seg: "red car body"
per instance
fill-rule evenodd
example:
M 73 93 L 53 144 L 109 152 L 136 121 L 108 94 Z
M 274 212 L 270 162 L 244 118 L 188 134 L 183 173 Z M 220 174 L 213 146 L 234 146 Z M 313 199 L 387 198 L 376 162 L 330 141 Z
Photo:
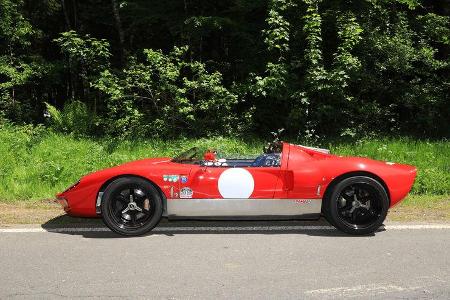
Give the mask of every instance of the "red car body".
M 178 163 L 169 158 L 155 158 L 139 160 L 89 174 L 81 178 L 79 182 L 57 196 L 67 213 L 72 216 L 95 217 L 101 214 L 100 207 L 103 191 L 115 179 L 126 176 L 142 177 L 152 183 L 159 191 L 163 199 L 165 216 L 203 217 L 214 216 L 299 216 L 307 218 L 314 218 L 320 216 L 322 199 L 332 183 L 340 178 L 352 175 L 364 175 L 376 179 L 385 187 L 392 207 L 401 201 L 411 189 L 416 176 L 416 170 L 414 166 L 379 161 L 357 157 L 343 157 L 325 153 L 317 149 L 287 143 L 283 143 L 280 167 L 243 167 L 209 166 Z

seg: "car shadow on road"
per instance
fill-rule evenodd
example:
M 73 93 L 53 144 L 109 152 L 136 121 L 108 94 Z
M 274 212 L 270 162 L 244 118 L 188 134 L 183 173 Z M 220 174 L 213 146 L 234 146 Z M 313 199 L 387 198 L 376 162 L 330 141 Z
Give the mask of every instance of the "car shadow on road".
M 288 221 L 220 221 L 198 220 L 168 220 L 163 218 L 159 225 L 143 237 L 155 235 L 173 236 L 191 234 L 253 234 L 277 235 L 284 234 L 295 234 L 312 236 L 331 237 L 352 237 L 357 238 L 362 236 L 353 236 L 342 232 L 334 228 L 323 218 L 316 221 L 300 221 L 296 220 Z M 96 238 L 100 239 L 117 238 L 131 238 L 114 233 L 104 226 L 101 219 L 93 219 L 75 218 L 65 215 L 51 219 L 44 224 L 43 223 L 42 228 L 49 232 L 68 235 L 78 235 L 87 238 Z M 370 237 L 377 233 L 369 235 Z

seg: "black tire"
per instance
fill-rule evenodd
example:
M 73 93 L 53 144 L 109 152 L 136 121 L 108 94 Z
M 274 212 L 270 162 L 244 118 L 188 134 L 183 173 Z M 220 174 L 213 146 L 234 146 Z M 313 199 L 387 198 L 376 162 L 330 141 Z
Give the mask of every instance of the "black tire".
M 323 206 L 323 213 L 328 221 L 339 230 L 354 235 L 365 235 L 373 233 L 381 226 L 386 217 L 390 202 L 386 191 L 382 184 L 373 178 L 365 176 L 353 176 L 342 180 L 333 185 L 324 199 Z
M 161 218 L 163 209 L 162 200 L 160 195 L 154 186 L 149 182 L 141 178 L 133 177 L 124 177 L 116 180 L 109 184 L 104 193 L 101 205 L 101 211 L 103 222 L 113 231 L 122 235 L 129 236 L 139 236 L 147 233 L 155 227 L 159 222 Z

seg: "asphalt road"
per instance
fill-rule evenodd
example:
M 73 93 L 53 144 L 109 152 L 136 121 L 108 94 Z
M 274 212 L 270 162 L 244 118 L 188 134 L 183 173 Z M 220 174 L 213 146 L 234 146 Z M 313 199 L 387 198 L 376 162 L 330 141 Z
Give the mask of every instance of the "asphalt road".
M 302 229 L 296 223 L 290 230 L 276 224 L 248 223 L 234 227 L 230 230 L 203 222 L 199 224 L 206 230 L 187 230 L 185 225 L 170 228 L 163 227 L 155 234 L 137 238 L 123 238 L 102 229 L 98 232 L 0 232 L 0 299 L 97 298 L 219 299 L 282 299 L 289 298 L 334 299 L 338 298 L 375 299 L 450 299 L 450 229 L 389 229 L 367 237 L 353 237 L 342 234 L 334 230 L 309 227 Z

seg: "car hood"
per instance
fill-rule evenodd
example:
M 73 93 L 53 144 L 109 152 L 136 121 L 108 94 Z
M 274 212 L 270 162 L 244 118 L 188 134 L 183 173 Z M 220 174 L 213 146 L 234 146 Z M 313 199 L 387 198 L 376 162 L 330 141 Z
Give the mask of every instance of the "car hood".
M 100 170 L 88 174 L 82 177 L 81 181 L 84 181 L 101 177 L 105 177 L 112 176 L 133 170 L 144 168 L 152 166 L 154 168 L 158 167 L 162 167 L 166 165 L 171 163 L 171 158 L 166 157 L 164 158 L 151 158 L 138 160 L 125 163 L 113 167 Z
M 116 167 L 136 167 L 152 165 L 156 165 L 170 162 L 171 160 L 171 158 L 166 157 L 164 158 L 150 158 L 133 161 L 122 164 Z

